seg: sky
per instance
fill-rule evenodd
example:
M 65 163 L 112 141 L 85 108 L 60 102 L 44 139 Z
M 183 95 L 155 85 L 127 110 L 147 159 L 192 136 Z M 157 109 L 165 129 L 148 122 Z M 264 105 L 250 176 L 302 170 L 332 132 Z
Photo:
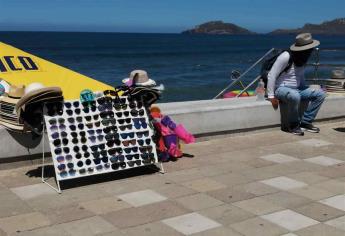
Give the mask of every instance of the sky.
M 253 31 L 261 33 L 269 32 L 278 28 L 295 28 L 300 27 L 307 23 L 314 23 L 318 24 L 326 20 L 330 20 L 341 17 L 345 17 L 345 0 L 236 0 L 0 0 L 0 31 L 75 31 L 98 32 L 129 32 L 152 33 L 178 33 L 202 23 L 213 20 L 221 20 L 225 22 L 233 23 Z

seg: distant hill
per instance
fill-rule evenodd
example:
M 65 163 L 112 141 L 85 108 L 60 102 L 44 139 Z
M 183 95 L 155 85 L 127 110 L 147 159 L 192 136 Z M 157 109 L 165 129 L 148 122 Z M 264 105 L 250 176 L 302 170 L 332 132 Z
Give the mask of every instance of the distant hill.
M 310 23 L 305 24 L 302 28 L 292 29 L 279 29 L 275 30 L 268 34 L 278 35 L 281 34 L 295 34 L 293 35 L 303 32 L 308 32 L 314 34 L 336 35 L 345 35 L 345 18 L 340 18 L 330 21 L 326 21 L 320 24 L 308 24 Z
M 187 30 L 182 32 L 182 34 L 200 34 L 219 35 L 244 35 L 255 34 L 255 33 L 231 23 L 225 23 L 222 21 L 212 21 L 199 25 L 192 29 Z

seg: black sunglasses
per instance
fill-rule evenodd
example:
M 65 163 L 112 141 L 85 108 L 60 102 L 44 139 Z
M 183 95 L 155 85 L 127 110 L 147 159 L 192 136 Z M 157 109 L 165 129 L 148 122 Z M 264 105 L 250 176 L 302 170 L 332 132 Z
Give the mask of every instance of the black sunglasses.
M 111 132 L 117 132 L 118 130 L 116 126 L 109 126 L 105 128 L 103 128 L 103 132 L 106 134 L 110 133 Z
M 119 119 L 117 120 L 120 125 L 124 124 L 125 123 L 130 124 L 131 122 L 131 118 L 127 118 L 125 119 Z
M 119 126 L 119 127 L 121 131 L 125 131 L 126 129 L 131 130 L 133 126 L 132 124 L 127 124 L 129 125 L 125 125 Z
M 61 139 L 63 140 L 59 139 L 55 139 L 53 142 L 54 146 L 59 147 L 57 146 L 61 146 L 61 144 L 66 145 L 68 144 L 68 139 L 66 138 Z
M 138 138 L 142 138 L 143 136 L 148 137 L 149 135 L 149 131 L 143 131 L 141 132 L 137 132 L 136 134 Z
M 130 112 L 133 117 L 137 117 L 139 115 L 140 116 L 144 116 L 145 112 L 144 114 L 144 109 L 136 110 L 134 109 L 130 111 Z
M 145 145 L 143 144 L 150 145 L 151 143 L 151 139 L 144 139 L 146 140 L 139 139 L 141 140 L 137 140 L 138 144 L 141 146 Z
M 102 125 L 107 126 L 111 125 L 115 125 L 116 124 L 116 120 L 113 118 L 111 119 L 105 119 L 101 121 L 102 123 Z
M 133 138 L 134 138 L 134 132 L 129 132 L 131 133 L 122 133 L 120 134 L 122 139 Z
M 119 146 L 121 143 L 122 142 L 118 139 L 113 139 L 115 140 L 111 140 L 107 141 L 106 145 L 109 147 L 113 147 L 114 145 Z

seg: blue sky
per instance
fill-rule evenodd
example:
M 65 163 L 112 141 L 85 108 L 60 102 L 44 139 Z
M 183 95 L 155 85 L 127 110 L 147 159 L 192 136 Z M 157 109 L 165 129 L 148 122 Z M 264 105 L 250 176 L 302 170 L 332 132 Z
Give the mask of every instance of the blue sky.
M 31 30 L 54 31 L 89 31 L 124 32 L 149 32 L 176 33 L 207 21 L 214 20 L 220 20 L 237 24 L 256 32 L 268 32 L 277 28 L 289 28 L 300 27 L 305 23 L 320 23 L 325 20 L 329 20 L 340 17 L 345 17 L 345 0 L 260 0 L 140 0 L 0 0 L 0 30 Z

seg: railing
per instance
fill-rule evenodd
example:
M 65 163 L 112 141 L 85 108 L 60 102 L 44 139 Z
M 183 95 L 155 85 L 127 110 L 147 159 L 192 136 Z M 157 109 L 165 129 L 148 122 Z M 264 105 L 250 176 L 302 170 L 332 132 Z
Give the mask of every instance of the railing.
M 224 88 L 221 92 L 216 95 L 213 99 L 217 99 L 221 97 L 225 92 L 229 90 L 235 85 L 238 83 L 242 86 L 242 90 L 235 96 L 238 97 L 242 95 L 242 94 L 247 92 L 249 88 L 255 84 L 260 78 L 261 76 L 259 75 L 246 86 L 244 86 L 241 79 L 243 79 L 245 75 L 249 72 L 260 63 L 269 55 L 278 49 L 272 48 L 253 64 L 242 74 L 241 75 L 238 71 L 234 71 L 237 72 L 239 76 L 232 81 L 229 85 Z M 307 81 L 323 81 L 322 79 L 318 79 L 318 73 L 319 67 L 344 67 L 345 69 L 345 64 L 333 64 L 327 63 L 321 64 L 320 61 L 319 52 L 322 51 L 345 51 L 345 49 L 322 49 L 316 48 L 316 59 L 314 63 L 308 63 L 307 66 L 311 66 L 314 67 L 314 75 L 315 73 L 314 79 L 310 79 Z

